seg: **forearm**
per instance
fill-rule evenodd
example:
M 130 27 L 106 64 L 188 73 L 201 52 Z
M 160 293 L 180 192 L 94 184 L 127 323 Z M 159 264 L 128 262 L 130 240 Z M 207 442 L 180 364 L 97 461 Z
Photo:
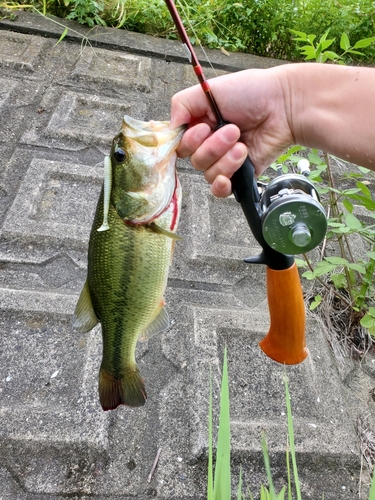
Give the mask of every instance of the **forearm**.
M 287 105 L 288 119 L 296 144 L 317 148 L 335 155 L 343 159 L 368 168 L 375 169 L 375 69 L 368 68 L 340 66 L 324 64 L 305 64 L 283 66 L 285 97 Z

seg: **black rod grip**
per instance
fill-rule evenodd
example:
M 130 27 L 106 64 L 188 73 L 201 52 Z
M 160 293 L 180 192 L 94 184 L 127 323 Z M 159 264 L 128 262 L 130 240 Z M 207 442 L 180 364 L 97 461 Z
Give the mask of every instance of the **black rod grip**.
M 262 229 L 262 210 L 260 204 L 260 197 L 257 184 L 255 178 L 255 170 L 249 155 L 242 166 L 235 172 L 231 178 L 233 193 L 236 199 L 240 204 L 252 232 L 255 238 L 263 250 L 256 262 L 265 264 L 272 269 L 277 270 L 288 269 L 294 264 L 294 258 L 289 255 L 285 255 L 276 251 L 269 246 L 264 239 Z

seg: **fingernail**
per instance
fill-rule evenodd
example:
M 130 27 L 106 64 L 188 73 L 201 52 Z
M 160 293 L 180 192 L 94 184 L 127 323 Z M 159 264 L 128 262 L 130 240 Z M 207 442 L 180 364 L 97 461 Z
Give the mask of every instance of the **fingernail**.
M 226 126 L 221 130 L 222 136 L 226 143 L 230 144 L 238 140 L 240 136 L 240 132 L 237 126 L 231 124 L 227 126 Z
M 236 143 L 228 152 L 229 159 L 236 161 L 243 159 L 247 154 L 247 150 L 245 145 L 242 143 Z
M 219 175 L 215 180 L 212 185 L 211 188 L 212 193 L 217 197 L 225 197 L 230 195 L 231 193 L 231 187 L 229 183 L 229 179 L 228 179 L 223 176 Z
M 194 127 L 194 133 L 193 138 L 195 142 L 200 144 L 201 143 L 210 135 L 211 131 L 210 127 L 206 124 L 202 123 Z

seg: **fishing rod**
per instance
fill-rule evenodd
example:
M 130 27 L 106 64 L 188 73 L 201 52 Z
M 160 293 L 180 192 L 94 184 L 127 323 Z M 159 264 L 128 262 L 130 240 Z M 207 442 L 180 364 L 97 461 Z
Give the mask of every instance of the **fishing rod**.
M 249 155 L 242 166 L 231 176 L 232 190 L 235 198 L 240 204 L 253 235 L 262 248 L 260 255 L 244 259 L 246 263 L 263 264 L 267 265 L 267 292 L 270 317 L 270 331 L 260 343 L 262 350 L 271 358 L 283 364 L 297 364 L 304 360 L 308 354 L 305 341 L 305 309 L 300 279 L 293 255 L 306 252 L 316 247 L 324 238 L 327 228 L 327 222 L 324 209 L 320 203 L 318 194 L 313 184 L 307 178 L 309 171 L 305 166 L 301 175 L 295 174 L 280 175 L 267 185 L 258 183 L 255 178 L 255 170 Z M 183 44 L 187 50 L 190 62 L 205 94 L 219 129 L 229 123 L 222 116 L 182 22 L 173 0 L 165 0 L 167 6 Z

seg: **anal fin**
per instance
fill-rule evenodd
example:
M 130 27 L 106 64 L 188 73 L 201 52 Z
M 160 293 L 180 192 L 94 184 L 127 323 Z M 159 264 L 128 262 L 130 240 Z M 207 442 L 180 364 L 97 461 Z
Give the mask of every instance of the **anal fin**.
M 166 310 L 162 306 L 156 317 L 140 335 L 140 340 L 143 341 L 148 339 L 154 335 L 162 332 L 170 327 L 170 321 L 169 316 Z
M 85 333 L 89 331 L 96 326 L 99 321 L 97 317 L 93 308 L 90 292 L 87 279 L 78 300 L 73 317 L 73 329 L 80 333 Z

